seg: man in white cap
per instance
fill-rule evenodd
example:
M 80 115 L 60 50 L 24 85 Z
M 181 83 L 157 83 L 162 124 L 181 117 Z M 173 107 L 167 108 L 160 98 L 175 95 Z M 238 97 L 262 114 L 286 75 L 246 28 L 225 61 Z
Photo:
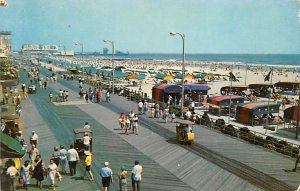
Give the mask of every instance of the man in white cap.
M 112 174 L 113 176 L 112 170 L 107 166 L 109 166 L 109 162 L 104 162 L 104 166 L 105 167 L 101 168 L 100 173 L 101 178 L 102 176 L 102 184 L 104 188 L 105 191 L 109 191 L 110 182 L 113 182 L 113 178 Z
M 30 136 L 30 143 L 31 145 L 35 145 L 35 147 L 37 147 L 38 139 L 38 135 L 34 132 L 36 131 L 32 131 L 32 134 Z

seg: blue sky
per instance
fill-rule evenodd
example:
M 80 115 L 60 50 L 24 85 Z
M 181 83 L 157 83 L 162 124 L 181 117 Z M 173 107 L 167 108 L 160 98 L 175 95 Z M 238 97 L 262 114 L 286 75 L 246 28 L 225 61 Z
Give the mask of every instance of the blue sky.
M 85 51 L 98 51 L 111 46 L 101 41 L 105 39 L 114 40 L 116 49 L 133 53 L 181 53 L 182 42 L 179 36 L 172 37 L 168 33 L 172 31 L 186 33 L 186 53 L 300 53 L 300 23 L 297 15 L 300 4 L 295 0 L 49 0 L 8 0 L 9 8 L 0 7 L 0 30 L 7 30 L 12 32 L 14 50 L 19 50 L 22 44 L 64 44 L 68 50 L 81 51 L 80 47 L 73 45 L 77 42 L 83 42 Z

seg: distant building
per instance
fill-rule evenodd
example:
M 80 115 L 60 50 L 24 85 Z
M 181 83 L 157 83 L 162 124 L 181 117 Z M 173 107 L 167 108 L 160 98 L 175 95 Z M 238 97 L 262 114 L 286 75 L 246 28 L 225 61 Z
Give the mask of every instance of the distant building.
M 42 45 L 30 44 L 26 44 L 22 46 L 22 50 L 21 50 L 23 54 L 28 54 L 26 53 L 33 54 L 50 54 L 58 52 L 58 45 Z
M 108 48 L 103 48 L 103 53 L 104 55 L 108 54 L 109 50 Z
M 6 57 L 9 55 L 7 54 L 11 52 L 11 32 L 5 31 L 0 31 L 0 57 Z

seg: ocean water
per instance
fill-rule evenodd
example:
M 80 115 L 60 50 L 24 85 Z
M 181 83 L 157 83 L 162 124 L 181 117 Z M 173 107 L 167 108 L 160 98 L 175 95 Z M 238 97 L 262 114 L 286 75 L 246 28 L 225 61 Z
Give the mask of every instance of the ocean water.
M 185 60 L 190 61 L 194 61 L 217 62 L 240 62 L 250 64 L 257 64 L 265 66 L 270 65 L 296 66 L 300 67 L 300 54 L 186 54 Z M 175 60 L 182 61 L 182 54 L 148 54 L 137 54 L 119 55 L 115 55 L 116 58 L 123 59 L 129 58 L 130 59 L 134 59 L 157 60 Z M 99 57 L 110 58 L 112 55 L 102 55 L 95 53 L 86 53 L 85 56 Z M 81 55 L 78 52 L 77 56 Z

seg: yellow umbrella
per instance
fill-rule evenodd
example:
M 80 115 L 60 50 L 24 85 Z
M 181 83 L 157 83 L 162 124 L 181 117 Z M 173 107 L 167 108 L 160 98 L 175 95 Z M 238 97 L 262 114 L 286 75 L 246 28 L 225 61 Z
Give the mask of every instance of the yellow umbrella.
M 174 76 L 170 74 L 167 75 L 162 79 L 167 80 L 174 79 Z
M 128 79 L 136 79 L 136 76 L 132 74 L 133 75 L 129 75 L 125 78 Z
M 190 74 L 188 73 L 185 77 L 185 79 L 194 79 L 196 77 L 192 74 Z
M 210 73 L 208 74 L 206 74 L 205 77 L 207 79 L 213 79 L 214 77 L 214 75 Z

